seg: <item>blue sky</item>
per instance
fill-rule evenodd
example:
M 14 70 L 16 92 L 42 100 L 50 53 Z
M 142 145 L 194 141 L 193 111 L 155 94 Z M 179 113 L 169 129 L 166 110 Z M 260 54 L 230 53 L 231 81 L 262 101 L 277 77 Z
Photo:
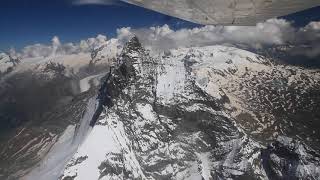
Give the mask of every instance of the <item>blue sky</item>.
M 0 13 L 0 50 L 6 50 L 11 47 L 19 49 L 26 45 L 38 43 L 50 43 L 53 36 L 58 36 L 62 42 L 74 42 L 101 34 L 104 34 L 110 37 L 114 36 L 117 28 L 126 27 L 140 28 L 168 24 L 171 28 L 176 29 L 184 27 L 193 27 L 197 25 L 141 8 L 136 6 L 119 3 L 110 6 L 100 5 L 74 5 L 71 0 L 1 0 Z M 318 7 L 310 10 L 292 15 L 286 18 L 296 21 L 298 26 L 302 26 L 311 21 L 315 21 L 320 19 L 320 8 Z

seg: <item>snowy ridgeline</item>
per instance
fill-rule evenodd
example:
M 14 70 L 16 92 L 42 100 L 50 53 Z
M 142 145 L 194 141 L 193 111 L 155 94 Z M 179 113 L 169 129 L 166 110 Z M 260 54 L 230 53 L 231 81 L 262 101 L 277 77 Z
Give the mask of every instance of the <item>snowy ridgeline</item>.
M 75 54 L 54 54 L 47 56 L 26 57 L 22 57 L 18 54 L 10 55 L 10 53 L 0 53 L 0 78 L 5 77 L 5 75 L 11 76 L 15 74 L 19 74 L 27 72 L 31 72 L 34 74 L 43 75 L 47 75 L 51 76 L 55 73 L 54 69 L 50 69 L 49 65 L 59 65 L 63 67 L 63 75 L 70 77 L 75 76 L 82 78 L 89 75 L 94 75 L 98 74 L 91 71 L 96 71 L 101 72 L 105 66 L 110 66 L 121 52 L 123 45 L 124 44 L 117 39 L 111 39 L 93 48 L 88 52 L 82 52 Z
M 257 179 L 288 178 L 315 179 L 319 178 L 319 161 L 308 153 L 311 149 L 306 150 L 303 143 L 296 142 L 286 154 L 279 156 L 279 152 L 286 149 L 293 139 L 280 138 L 277 145 L 266 148 L 266 144 L 276 139 L 279 133 L 286 135 L 288 122 L 275 126 L 272 112 L 268 108 L 262 107 L 259 112 L 254 108 L 260 96 L 269 97 L 270 91 L 263 92 L 256 84 L 251 87 L 249 82 L 257 81 L 257 76 L 272 79 L 287 78 L 286 84 L 278 87 L 295 85 L 302 92 L 314 87 L 320 80 L 319 72 L 311 70 L 304 70 L 299 68 L 274 65 L 267 59 L 250 52 L 231 47 L 217 46 L 212 46 L 197 48 L 185 48 L 172 50 L 154 58 L 150 57 L 134 38 L 125 48 L 119 59 L 124 63 L 118 70 L 114 70 L 108 84 L 109 95 L 112 99 L 112 106 L 105 108 L 96 124 L 91 131 L 84 129 L 88 127 L 82 124 L 77 133 L 73 132 L 76 127 L 69 127 L 41 165 L 33 171 L 28 177 L 45 177 L 51 179 L 59 177 L 64 180 L 71 179 L 78 180 L 97 179 L 193 179 L 232 178 L 253 178 Z M 90 100 L 86 114 L 82 122 L 86 123 L 94 109 L 94 100 Z M 89 77 L 83 80 L 83 91 L 88 90 L 88 81 L 94 77 Z M 53 166 L 60 157 L 66 161 L 54 170 Z M 288 112 L 295 108 L 286 104 L 282 108 Z M 306 75 L 312 83 L 307 84 L 300 74 Z M 257 97 L 254 101 L 247 101 L 248 96 Z M 261 149 L 265 149 L 263 157 L 261 161 Z M 251 134 L 252 129 L 257 129 L 256 134 Z M 271 101 L 271 106 L 276 106 L 276 102 Z M 68 134 L 76 137 L 76 142 Z M 69 151 L 59 151 L 62 147 Z M 296 158 L 291 160 L 292 153 Z M 280 167 L 269 167 L 276 164 Z M 247 118 L 244 122 L 243 116 Z

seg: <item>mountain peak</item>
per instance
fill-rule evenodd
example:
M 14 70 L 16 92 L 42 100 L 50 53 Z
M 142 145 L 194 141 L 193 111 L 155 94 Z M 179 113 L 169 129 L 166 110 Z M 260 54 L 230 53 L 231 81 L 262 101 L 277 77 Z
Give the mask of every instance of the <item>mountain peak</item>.
M 127 53 L 133 51 L 139 51 L 140 49 L 144 49 L 143 48 L 139 40 L 135 35 L 134 37 L 129 40 L 124 46 L 123 51 L 123 53 Z
M 142 47 L 140 42 L 137 36 L 135 36 L 131 38 L 127 43 L 127 45 L 132 45 L 136 47 Z

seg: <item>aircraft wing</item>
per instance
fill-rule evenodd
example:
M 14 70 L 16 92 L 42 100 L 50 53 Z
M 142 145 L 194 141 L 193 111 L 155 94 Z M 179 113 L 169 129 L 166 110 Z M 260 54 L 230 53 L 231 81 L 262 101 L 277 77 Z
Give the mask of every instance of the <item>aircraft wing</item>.
M 139 6 L 182 19 L 200 24 L 210 24 L 214 25 L 218 24 L 225 25 L 254 25 L 258 22 L 260 22 L 270 18 L 282 16 L 286 15 L 320 5 L 320 0 L 122 0 L 122 1 Z

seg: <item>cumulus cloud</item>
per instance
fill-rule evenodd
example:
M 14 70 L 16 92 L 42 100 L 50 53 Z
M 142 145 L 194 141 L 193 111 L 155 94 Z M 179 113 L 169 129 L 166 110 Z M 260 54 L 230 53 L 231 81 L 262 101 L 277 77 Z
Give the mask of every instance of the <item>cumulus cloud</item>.
M 292 27 L 291 23 L 280 19 L 272 19 L 262 23 L 260 23 L 255 26 L 205 26 L 200 28 L 173 30 L 167 25 L 159 27 L 153 27 L 146 29 L 141 29 L 131 30 L 131 32 L 135 34 L 147 45 L 157 49 L 161 49 L 181 47 L 202 46 L 228 43 L 233 44 L 244 44 L 254 48 L 261 48 L 265 46 L 280 45 L 288 43 L 294 39 L 296 29 Z
M 130 39 L 135 34 L 145 46 L 155 52 L 166 50 L 174 48 L 184 47 L 203 46 L 221 44 L 228 44 L 255 49 L 263 49 L 269 47 L 274 47 L 286 45 L 293 47 L 289 53 L 297 55 L 303 55 L 309 57 L 315 57 L 320 55 L 320 22 L 312 22 L 304 27 L 297 28 L 293 26 L 291 22 L 281 19 L 270 19 L 263 23 L 259 23 L 255 26 L 206 26 L 189 29 L 184 28 L 176 30 L 171 29 L 168 25 L 146 28 L 135 29 L 128 27 L 117 29 L 117 36 L 113 37 L 122 45 Z M 82 40 L 78 43 L 61 43 L 58 37 L 53 37 L 51 45 L 36 44 L 23 48 L 21 53 L 23 57 L 31 57 L 46 56 L 81 53 L 80 52 L 86 53 L 108 42 L 107 36 L 99 35 L 94 38 L 90 38 L 86 40 Z
M 118 38 L 127 39 L 124 37 L 134 34 L 139 37 L 142 43 L 149 48 L 155 51 L 160 51 L 173 48 L 184 47 L 203 46 L 221 44 L 229 44 L 243 46 L 254 49 L 262 49 L 268 47 L 274 47 L 286 45 L 293 46 L 291 54 L 298 54 L 305 55 L 309 57 L 315 57 L 320 55 L 320 22 L 312 22 L 304 27 L 298 28 L 294 27 L 291 22 L 283 19 L 270 19 L 263 23 L 259 23 L 255 26 L 205 26 L 197 28 L 173 30 L 167 25 L 157 27 L 153 27 L 141 29 L 123 28 L 118 30 Z
M 48 46 L 40 44 L 33 44 L 35 45 L 30 45 L 23 48 L 21 53 L 23 58 L 28 57 L 45 57 L 51 55 L 53 51 L 51 46 Z
M 61 47 L 61 44 L 59 38 L 56 36 L 54 36 L 52 40 L 52 55 L 54 56 L 56 53 L 59 47 Z
M 299 30 L 296 34 L 295 43 L 294 43 L 296 47 L 295 46 L 294 51 L 291 52 L 295 54 L 305 55 L 311 58 L 316 57 L 320 55 L 320 21 L 318 22 L 312 22 L 310 23 L 306 26 L 300 29 Z
M 97 37 L 93 38 L 89 38 L 86 40 L 82 40 L 78 43 L 64 43 L 66 44 L 61 43 L 58 37 L 56 36 L 53 37 L 51 45 L 37 44 L 27 46 L 22 49 L 20 53 L 20 56 L 24 58 L 39 57 L 45 57 L 61 55 L 73 54 L 82 53 L 86 53 L 90 52 L 95 48 L 99 47 L 107 42 L 107 37 L 103 35 L 98 35 Z

